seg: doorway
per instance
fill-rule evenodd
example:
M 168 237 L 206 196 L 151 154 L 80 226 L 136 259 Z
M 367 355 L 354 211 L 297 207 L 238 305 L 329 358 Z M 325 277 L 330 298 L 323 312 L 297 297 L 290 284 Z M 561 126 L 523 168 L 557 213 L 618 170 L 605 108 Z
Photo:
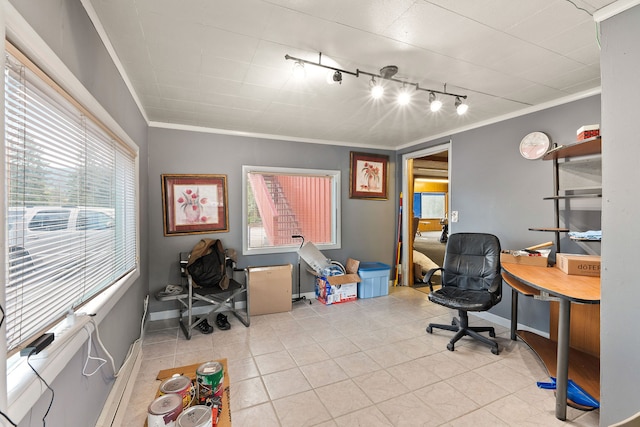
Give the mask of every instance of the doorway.
M 403 199 L 402 222 L 402 261 L 401 266 L 403 286 L 413 286 L 416 274 L 420 274 L 431 268 L 442 265 L 446 243 L 446 234 L 443 234 L 443 229 L 448 229 L 450 190 L 449 180 L 450 168 L 450 142 L 437 146 L 403 155 L 403 168 L 402 189 Z

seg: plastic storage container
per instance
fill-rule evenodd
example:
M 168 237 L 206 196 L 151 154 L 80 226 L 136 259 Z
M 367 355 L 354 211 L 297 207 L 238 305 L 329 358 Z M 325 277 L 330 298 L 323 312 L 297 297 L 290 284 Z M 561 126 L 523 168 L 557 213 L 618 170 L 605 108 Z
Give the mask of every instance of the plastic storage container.
M 362 281 L 358 285 L 358 298 L 369 298 L 388 295 L 389 289 L 390 266 L 379 262 L 361 262 L 358 269 L 358 273 Z

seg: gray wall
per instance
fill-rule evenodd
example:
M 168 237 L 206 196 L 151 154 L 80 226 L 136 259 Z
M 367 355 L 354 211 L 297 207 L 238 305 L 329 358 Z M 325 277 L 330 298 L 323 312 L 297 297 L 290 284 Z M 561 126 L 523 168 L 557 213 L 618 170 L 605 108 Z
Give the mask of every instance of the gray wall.
M 102 340 L 113 356 L 118 367 L 125 357 L 130 345 L 139 335 L 144 298 L 147 294 L 147 232 L 144 219 L 147 215 L 147 127 L 79 0 L 42 1 L 38 0 L 11 0 L 10 2 L 101 104 L 140 147 L 140 216 L 142 220 L 140 234 L 141 276 L 99 326 Z M 51 385 L 55 392 L 55 400 L 46 421 L 49 426 L 87 426 L 95 424 L 113 383 L 106 367 L 100 373 L 86 379 L 81 373 L 87 347 L 83 347 Z M 19 426 L 40 426 L 50 399 L 50 392 L 46 392 Z M 98 349 L 93 353 L 105 357 Z
M 639 116 L 640 82 L 638 71 L 640 67 L 640 5 L 601 23 L 601 45 L 603 161 L 603 229 L 605 233 L 602 245 L 603 264 L 602 273 L 601 330 L 601 398 L 600 425 L 605 426 L 628 417 L 640 410 L 640 371 L 638 367 L 638 357 L 640 346 L 634 326 L 640 302 L 640 288 L 635 267 L 637 260 L 637 239 L 640 234 L 640 204 L 637 197 L 640 180 L 640 137 L 638 131 Z
M 511 119 L 451 136 L 450 167 L 450 210 L 459 210 L 459 223 L 450 223 L 450 232 L 485 232 L 492 233 L 499 237 L 503 249 L 517 249 L 555 239 L 553 233 L 528 231 L 529 227 L 552 227 L 554 222 L 553 203 L 542 198 L 553 195 L 553 167 L 551 161 L 527 160 L 521 157 L 518 150 L 521 139 L 530 132 L 541 131 L 549 135 L 553 143 L 564 144 L 576 141 L 576 129 L 586 124 L 600 123 L 600 96 L 589 98 Z M 548 304 L 520 297 L 519 304 L 519 322 L 544 332 L 549 332 L 549 311 Z M 493 308 L 491 312 L 506 319 L 510 319 L 511 294 L 509 286 L 503 285 L 503 302 Z M 436 141 L 399 152 L 398 159 L 407 152 L 416 151 L 443 142 Z M 563 238 L 561 245 L 564 252 L 569 248 Z M 580 248 L 573 248 L 578 254 Z
M 154 128 L 149 130 L 149 197 L 150 207 L 148 221 L 150 236 L 150 276 L 149 289 L 152 294 L 166 286 L 179 280 L 178 269 L 178 252 L 189 251 L 201 238 L 206 237 L 221 239 L 225 247 L 237 249 L 239 256 L 239 267 L 274 265 L 288 263 L 296 265 L 298 256 L 295 252 L 284 254 L 242 256 L 242 165 L 341 170 L 342 192 L 341 204 L 342 236 L 342 249 L 322 251 L 328 258 L 344 263 L 348 257 L 366 261 L 376 261 L 393 265 L 397 197 L 394 188 L 395 166 L 393 152 L 376 150 L 353 149 L 348 147 L 293 142 Z M 172 173 L 227 174 L 229 214 L 229 232 L 197 235 L 164 236 L 163 229 L 161 182 L 161 175 Z M 388 201 L 349 199 L 349 167 L 350 151 L 364 151 L 390 155 L 389 175 L 390 180 Z M 301 293 L 313 291 L 314 278 L 303 271 L 301 283 Z M 175 304 L 158 302 L 152 299 L 150 312 L 156 312 L 175 309 Z M 294 279 L 294 294 L 297 287 Z
M 389 173 L 399 179 L 390 185 L 390 199 L 382 203 L 348 199 L 348 168 L 349 148 L 275 141 L 156 129 L 149 129 L 150 148 L 147 154 L 147 128 L 110 61 L 80 3 L 74 0 L 10 0 L 13 4 L 135 141 L 141 147 L 141 253 L 142 277 L 101 325 L 102 338 L 119 363 L 137 334 L 143 296 L 147 294 L 147 281 L 153 293 L 177 278 L 177 253 L 191 248 L 201 236 L 163 237 L 160 177 L 161 173 L 224 173 L 228 175 L 231 232 L 218 235 L 227 246 L 240 248 L 241 164 L 338 169 L 343 170 L 343 250 L 328 251 L 328 257 L 341 261 L 348 257 L 392 263 L 400 172 L 393 161 Z M 639 65 L 640 9 L 637 7 L 602 23 L 602 64 L 603 86 L 602 108 L 603 152 L 603 226 L 607 235 L 602 244 L 603 266 L 601 381 L 602 402 L 601 425 L 607 425 L 638 411 L 640 372 L 634 367 L 639 345 L 627 331 L 639 298 L 640 288 L 631 274 L 635 253 L 631 236 L 638 235 L 640 207 L 634 197 L 635 183 L 640 182 L 640 143 L 637 131 L 637 108 L 634 103 L 640 96 Z M 576 129 L 582 125 L 600 122 L 600 99 L 595 97 L 452 136 L 451 165 L 451 209 L 460 211 L 460 222 L 451 226 L 451 232 L 479 230 L 496 233 L 505 248 L 516 248 L 551 239 L 546 234 L 527 231 L 528 227 L 549 225 L 552 220 L 552 203 L 541 199 L 552 191 L 550 162 L 522 160 L 517 153 L 518 142 L 527 132 L 542 130 L 560 143 L 573 140 Z M 111 384 L 108 378 L 96 376 L 89 380 L 80 375 L 81 356 L 80 352 L 52 384 L 56 392 L 56 399 L 48 419 L 50 425 L 93 425 Z M 542 330 L 548 329 L 548 315 L 537 302 L 522 301 L 520 321 Z M 241 266 L 296 262 L 295 254 L 280 256 L 252 256 L 241 260 Z M 20 425 L 39 425 L 49 399 L 46 394 Z M 508 318 L 509 297 L 495 308 L 495 313 Z M 311 283 L 304 279 L 303 292 L 311 290 Z M 151 311 L 167 309 L 153 302 Z M 424 144 L 398 154 L 423 148 L 435 144 Z

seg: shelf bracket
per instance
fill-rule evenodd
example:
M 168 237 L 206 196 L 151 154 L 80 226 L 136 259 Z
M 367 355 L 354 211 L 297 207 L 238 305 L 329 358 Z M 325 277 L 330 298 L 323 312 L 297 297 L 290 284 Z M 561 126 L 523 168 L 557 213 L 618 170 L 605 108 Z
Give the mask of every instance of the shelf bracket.
M 549 292 L 545 291 L 540 291 L 540 295 L 534 295 L 533 298 L 538 300 L 545 301 L 550 301 L 559 302 L 561 299 L 557 297 L 551 295 Z

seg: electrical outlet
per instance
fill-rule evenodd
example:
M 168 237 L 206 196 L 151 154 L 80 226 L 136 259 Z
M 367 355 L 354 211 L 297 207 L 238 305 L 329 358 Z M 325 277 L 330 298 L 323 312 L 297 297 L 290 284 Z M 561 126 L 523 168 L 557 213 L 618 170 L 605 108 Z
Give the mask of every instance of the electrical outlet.
M 458 211 L 452 211 L 451 214 L 451 222 L 456 223 L 454 222 L 458 222 Z

